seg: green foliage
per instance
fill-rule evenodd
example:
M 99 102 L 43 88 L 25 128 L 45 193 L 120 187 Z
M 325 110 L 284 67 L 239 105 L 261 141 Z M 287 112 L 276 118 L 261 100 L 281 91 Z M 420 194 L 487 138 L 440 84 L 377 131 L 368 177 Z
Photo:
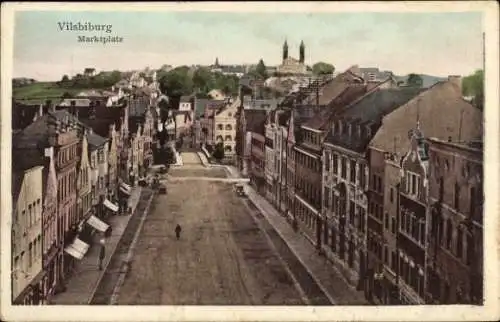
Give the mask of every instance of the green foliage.
M 224 158 L 224 147 L 222 142 L 220 142 L 216 144 L 215 147 L 213 154 L 212 154 L 215 159 L 219 162 Z
M 39 99 L 44 99 L 48 97 L 53 98 L 59 98 L 66 93 L 73 95 L 75 95 L 86 89 L 84 88 L 66 88 L 60 85 L 59 82 L 39 82 L 19 87 L 13 87 L 13 97 L 18 100 Z
M 267 73 L 267 69 L 264 63 L 263 59 L 260 59 L 255 69 L 256 74 L 265 79 L 268 77 Z
M 61 80 L 61 82 L 68 82 L 69 80 L 69 79 L 68 75 L 64 75 Z
M 462 89 L 463 95 L 468 96 L 473 96 L 473 104 L 479 108 L 483 110 L 484 102 L 484 70 L 477 70 L 474 74 L 467 76 L 462 79 Z
M 332 74 L 336 68 L 331 64 L 323 62 L 317 62 L 312 66 L 312 70 L 313 74 L 317 76 L 320 75 Z
M 159 73 L 160 90 L 170 96 L 190 95 L 195 91 L 197 98 L 205 98 L 212 89 L 219 89 L 225 93 L 225 94 L 236 95 L 238 90 L 239 80 L 235 75 L 225 75 L 219 72 L 212 72 L 207 68 L 203 67 L 196 69 L 193 73 L 187 66 L 183 66 L 174 69 L 168 72 L 163 71 Z
M 462 90 L 464 95 L 469 96 L 476 96 L 484 93 L 484 71 L 482 70 L 477 70 L 474 74 L 464 77 L 462 81 Z
M 408 75 L 407 84 L 408 86 L 415 87 L 422 87 L 423 85 L 423 81 L 421 76 L 417 74 L 412 73 Z

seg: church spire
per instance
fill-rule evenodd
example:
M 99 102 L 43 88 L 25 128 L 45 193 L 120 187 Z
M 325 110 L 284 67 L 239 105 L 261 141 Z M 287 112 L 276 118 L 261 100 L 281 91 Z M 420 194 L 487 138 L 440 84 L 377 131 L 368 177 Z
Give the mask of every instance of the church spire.
M 283 61 L 287 59 L 288 57 L 288 46 L 286 38 L 283 46 Z
M 300 51 L 299 55 L 299 59 L 300 63 L 304 63 L 305 59 L 305 46 L 303 41 L 301 41 L 300 47 L 299 51 Z

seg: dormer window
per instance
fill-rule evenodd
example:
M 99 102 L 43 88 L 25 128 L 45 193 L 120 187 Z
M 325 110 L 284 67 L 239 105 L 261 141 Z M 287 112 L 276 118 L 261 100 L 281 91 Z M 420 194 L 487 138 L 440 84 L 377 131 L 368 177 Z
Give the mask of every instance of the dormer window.
M 371 136 L 371 128 L 368 126 L 366 126 L 366 138 L 370 138 Z

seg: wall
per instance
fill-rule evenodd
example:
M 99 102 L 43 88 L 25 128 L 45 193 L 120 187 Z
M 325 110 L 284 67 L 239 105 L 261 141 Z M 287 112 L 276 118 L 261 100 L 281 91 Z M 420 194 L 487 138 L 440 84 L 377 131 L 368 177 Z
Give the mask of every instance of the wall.
M 24 176 L 18 198 L 15 202 L 13 212 L 12 235 L 13 245 L 12 254 L 13 276 L 13 286 L 12 293 L 14 300 L 22 291 L 42 270 L 42 206 L 43 202 L 42 193 L 42 173 L 43 167 L 39 166 L 25 171 Z

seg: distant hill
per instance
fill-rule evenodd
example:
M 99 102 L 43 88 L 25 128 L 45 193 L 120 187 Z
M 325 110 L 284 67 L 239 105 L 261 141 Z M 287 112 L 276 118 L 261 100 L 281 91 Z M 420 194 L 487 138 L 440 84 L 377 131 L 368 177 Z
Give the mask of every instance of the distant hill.
M 423 81 L 423 87 L 426 88 L 430 87 L 439 82 L 447 80 L 447 77 L 441 77 L 423 74 L 419 74 Z M 408 78 L 408 75 L 402 76 L 396 76 L 395 74 L 395 77 L 398 82 L 401 81 L 406 82 Z

